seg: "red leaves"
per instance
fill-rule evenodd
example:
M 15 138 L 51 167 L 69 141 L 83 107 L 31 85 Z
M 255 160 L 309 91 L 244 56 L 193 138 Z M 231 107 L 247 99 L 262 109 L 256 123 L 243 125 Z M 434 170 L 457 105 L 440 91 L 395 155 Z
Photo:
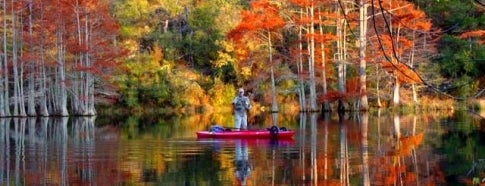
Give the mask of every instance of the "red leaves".
M 319 103 L 326 101 L 331 101 L 342 100 L 346 98 L 347 97 L 346 94 L 336 91 L 329 91 L 329 92 L 325 94 L 318 97 L 317 99 Z
M 327 92 L 327 94 L 322 95 L 317 98 L 318 102 L 320 103 L 324 101 L 331 101 L 329 102 L 340 100 L 351 100 L 365 93 L 361 93 L 360 88 L 360 84 L 358 76 L 347 80 L 346 85 L 346 91 L 345 93 L 337 91 L 331 91 Z
M 231 38 L 235 40 L 240 40 L 247 32 L 268 31 L 273 31 L 284 26 L 285 22 L 279 15 L 279 10 L 277 6 L 269 3 L 267 0 L 259 0 L 253 1 L 250 4 L 251 9 L 248 11 L 245 10 L 241 12 L 241 17 L 242 17 L 241 21 L 238 26 L 227 35 Z
M 98 75 L 109 75 L 108 69 L 112 69 L 117 66 L 117 59 L 122 56 L 126 55 L 126 51 L 121 48 L 114 45 L 115 38 L 118 34 L 119 26 L 117 22 L 110 16 L 108 2 L 101 2 L 97 0 L 80 0 L 76 1 L 68 0 L 30 0 L 32 9 L 26 8 L 25 1 L 19 1 L 12 5 L 17 8 L 20 8 L 16 14 L 21 15 L 30 16 L 31 20 L 22 23 L 23 32 L 20 32 L 24 48 L 21 60 L 25 63 L 35 64 L 36 65 L 42 61 L 42 66 L 55 66 L 62 62 L 68 73 L 75 73 L 80 71 Z M 57 55 L 61 55 L 64 59 L 59 59 Z

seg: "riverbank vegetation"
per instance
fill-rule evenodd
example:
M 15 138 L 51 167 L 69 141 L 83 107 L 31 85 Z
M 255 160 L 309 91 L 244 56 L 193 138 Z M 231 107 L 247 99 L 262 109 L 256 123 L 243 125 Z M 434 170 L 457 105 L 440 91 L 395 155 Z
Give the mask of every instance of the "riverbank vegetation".
M 63 1 L 18 0 L 2 2 L 1 9 L 0 86 L 0 116 L 96 115 L 101 107 L 103 112 L 186 114 L 201 112 L 230 113 L 230 103 L 238 87 L 244 87 L 253 102 L 253 113 L 266 112 L 328 111 L 340 108 L 347 110 L 368 110 L 372 108 L 402 106 L 425 109 L 453 109 L 457 103 L 470 104 L 483 100 L 485 59 L 485 6 L 479 1 L 412 1 L 398 0 L 384 1 L 364 0 L 356 1 L 338 0 L 288 0 L 283 1 L 261 0 L 165 0 Z

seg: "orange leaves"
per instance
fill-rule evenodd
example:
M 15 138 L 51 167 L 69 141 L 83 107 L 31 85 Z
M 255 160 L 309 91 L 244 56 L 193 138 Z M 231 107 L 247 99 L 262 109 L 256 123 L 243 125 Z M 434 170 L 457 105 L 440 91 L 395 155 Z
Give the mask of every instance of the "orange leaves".
M 485 30 L 475 30 L 473 31 L 466 32 L 460 35 L 459 38 L 463 38 L 462 39 L 475 37 L 480 38 L 479 44 L 484 44 L 485 42 Z
M 460 35 L 459 37 L 463 39 L 465 38 L 474 37 L 485 37 L 485 30 L 476 30 L 474 31 L 466 32 Z
M 282 27 L 286 22 L 279 15 L 279 10 L 277 6 L 271 4 L 266 0 L 260 0 L 256 1 L 252 1 L 250 4 L 251 9 L 247 11 L 248 10 L 244 10 L 240 13 L 242 18 L 240 24 L 228 34 L 231 39 L 240 40 L 246 32 L 253 32 L 261 30 L 268 31 L 274 31 L 274 30 Z
M 376 4 L 380 6 L 378 7 L 385 9 L 381 12 L 388 12 L 388 15 L 382 15 L 373 18 L 376 22 L 377 26 L 375 31 L 378 37 L 372 38 L 378 41 L 371 40 L 371 42 L 377 42 L 380 51 L 375 58 L 385 58 L 390 61 L 381 63 L 381 66 L 388 72 L 395 76 L 401 83 L 422 83 L 422 80 L 416 72 L 408 67 L 406 64 L 402 63 L 401 59 L 408 59 L 419 60 L 427 57 L 426 53 L 415 49 L 419 47 L 425 47 L 430 50 L 433 50 L 429 42 L 423 43 L 423 38 L 428 36 L 425 34 L 421 35 L 415 33 L 420 32 L 426 32 L 430 30 L 432 24 L 430 19 L 426 17 L 425 12 L 419 9 L 414 5 L 407 1 L 400 1 L 383 1 Z M 391 21 L 391 25 L 387 25 L 389 20 Z M 410 63 L 415 63 L 415 61 L 410 61 Z
M 399 140 L 401 144 L 400 147 L 400 155 L 406 155 L 404 156 L 410 155 L 412 149 L 415 148 L 422 143 L 423 135 L 423 133 L 419 133 L 419 134 L 413 136 L 401 137 Z
M 387 72 L 395 75 L 401 83 L 423 83 L 422 80 L 418 74 L 408 66 L 402 63 L 393 63 L 385 61 L 380 63 L 383 69 Z
M 291 3 L 297 5 L 301 7 L 305 7 L 310 6 L 312 5 L 312 1 L 308 0 L 290 0 Z
M 328 33 L 326 34 L 321 35 L 319 34 L 314 34 L 313 37 L 315 41 L 315 42 L 320 43 L 324 43 L 336 40 L 338 39 L 336 35 Z M 309 36 L 308 34 L 307 37 Z
M 393 23 L 397 24 L 401 24 L 405 26 L 407 28 L 420 30 L 425 31 L 429 31 L 431 28 L 431 20 L 426 18 L 426 13 L 418 9 L 413 5 L 409 4 L 405 4 L 407 5 L 401 5 L 402 9 L 393 14 L 393 20 L 392 18 Z

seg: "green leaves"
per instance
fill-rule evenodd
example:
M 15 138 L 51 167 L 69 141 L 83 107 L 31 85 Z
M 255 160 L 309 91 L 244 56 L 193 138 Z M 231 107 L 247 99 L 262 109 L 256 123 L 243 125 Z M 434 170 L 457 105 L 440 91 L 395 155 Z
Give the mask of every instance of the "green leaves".
M 477 79 L 483 76 L 482 69 L 485 69 L 484 57 L 485 47 L 478 45 L 470 40 L 463 40 L 451 35 L 444 35 L 440 45 L 442 46 L 441 55 L 437 60 L 439 62 L 443 75 L 449 78 L 452 83 L 454 92 L 461 96 L 469 96 L 478 89 L 477 84 Z

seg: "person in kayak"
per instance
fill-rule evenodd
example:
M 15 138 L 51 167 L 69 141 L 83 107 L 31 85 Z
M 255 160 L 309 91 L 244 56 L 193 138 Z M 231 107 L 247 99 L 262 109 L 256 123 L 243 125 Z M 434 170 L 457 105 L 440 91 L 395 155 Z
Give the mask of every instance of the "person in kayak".
M 244 96 L 244 90 L 243 88 L 239 88 L 237 92 L 237 96 L 233 99 L 232 103 L 234 112 L 234 119 L 235 123 L 234 126 L 235 130 L 243 129 L 247 129 L 247 112 L 251 107 L 250 101 L 248 97 Z

